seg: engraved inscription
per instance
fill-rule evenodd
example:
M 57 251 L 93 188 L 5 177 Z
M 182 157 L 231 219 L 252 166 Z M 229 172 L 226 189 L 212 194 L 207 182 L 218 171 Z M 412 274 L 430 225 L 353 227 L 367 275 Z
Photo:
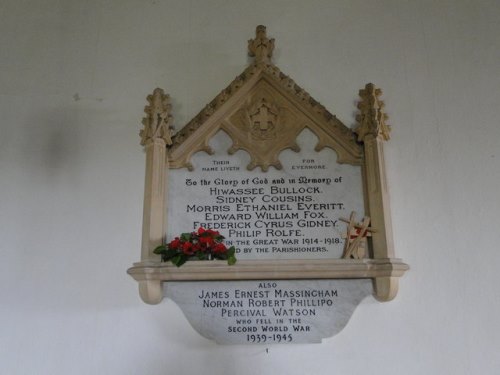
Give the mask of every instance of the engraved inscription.
M 345 229 L 338 219 L 349 215 L 350 211 L 363 212 L 363 203 L 360 167 L 336 164 L 336 154 L 328 149 L 318 153 L 313 150 L 317 140 L 312 133 L 305 131 L 298 138 L 302 150 L 299 154 L 288 151 L 282 152 L 283 170 L 270 169 L 267 173 L 248 171 L 244 168 L 248 160 L 248 154 L 239 152 L 232 156 L 217 151 L 226 149 L 230 141 L 225 133 L 218 133 L 213 139 L 212 148 L 217 152 L 208 158 L 206 154 L 193 156 L 193 161 L 198 163 L 195 174 L 185 170 L 170 170 L 169 203 L 167 240 L 176 235 L 203 227 L 220 231 L 226 238 L 227 244 L 236 246 L 239 259 L 330 258 L 340 258 L 344 249 L 342 235 Z
M 216 282 L 172 282 L 167 289 L 167 296 L 173 299 L 179 305 L 194 328 L 202 335 L 223 344 L 258 344 L 320 342 L 322 338 L 336 334 L 343 328 L 360 301 L 371 293 L 370 280 L 319 280 L 297 281 L 267 281 L 237 281 L 232 283 Z

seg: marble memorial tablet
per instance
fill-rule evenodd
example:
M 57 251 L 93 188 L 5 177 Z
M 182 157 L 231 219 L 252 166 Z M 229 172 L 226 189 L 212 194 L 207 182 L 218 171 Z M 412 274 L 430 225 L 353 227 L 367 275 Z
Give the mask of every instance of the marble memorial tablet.
M 214 156 L 201 152 L 191 157 L 195 172 L 191 172 L 184 168 L 170 171 L 168 193 L 168 220 L 167 235 L 169 240 L 180 233 L 197 230 L 200 226 L 217 230 L 226 237 L 226 243 L 236 246 L 239 259 L 285 259 L 341 258 L 344 241 L 341 237 L 347 226 L 338 219 L 349 216 L 352 211 L 363 213 L 363 201 L 361 167 L 337 163 L 337 155 L 333 150 L 326 148 L 320 152 L 313 151 L 318 141 L 316 136 L 306 128 L 297 139 L 301 152 L 286 150 L 279 154 L 283 169 L 279 171 L 272 167 L 264 174 L 259 168 L 248 172 L 249 156 L 244 150 L 232 155 L 226 153 L 232 141 L 222 130 L 210 141 Z
M 316 280 L 294 281 L 271 280 L 267 281 L 209 282 L 170 282 L 165 294 L 179 305 L 191 325 L 203 336 L 220 344 L 260 344 L 293 343 L 319 343 L 323 339 L 337 334 L 347 323 L 357 305 L 367 296 L 371 294 L 371 281 L 364 279 L 356 280 Z
M 341 258 L 344 241 L 341 236 L 346 226 L 338 220 L 352 211 L 363 212 L 361 173 L 359 166 L 338 164 L 336 152 L 328 149 L 316 153 L 317 136 L 305 129 L 296 140 L 301 150 L 297 153 L 287 149 L 280 154 L 283 170 L 272 168 L 264 174 L 261 170 L 248 171 L 249 156 L 244 150 L 230 156 L 225 151 L 232 145 L 229 137 L 221 130 L 209 143 L 215 152 L 212 156 L 202 152 L 191 157 L 195 172 L 184 169 L 171 170 L 169 178 L 169 209 L 167 234 L 194 231 L 200 227 L 215 229 L 226 237 L 226 243 L 236 246 L 238 259 L 285 259 Z M 205 282 L 170 282 L 165 294 L 179 305 L 193 327 L 203 336 L 222 344 L 316 343 L 339 332 L 347 323 L 356 306 L 370 293 L 371 281 L 362 279 L 353 281 L 335 280 Z

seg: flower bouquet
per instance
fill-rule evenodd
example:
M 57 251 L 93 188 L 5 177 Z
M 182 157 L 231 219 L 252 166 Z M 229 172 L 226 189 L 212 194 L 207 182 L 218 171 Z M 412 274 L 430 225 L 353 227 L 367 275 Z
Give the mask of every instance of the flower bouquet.
M 200 228 L 195 232 L 181 234 L 180 237 L 176 237 L 168 244 L 159 246 L 154 249 L 153 253 L 161 255 L 161 259 L 165 262 L 170 260 L 175 266 L 179 267 L 189 259 L 208 260 L 218 259 L 227 260 L 228 265 L 236 264 L 235 249 L 234 245 L 228 248 L 223 244 L 224 237 L 217 231 L 209 229 Z

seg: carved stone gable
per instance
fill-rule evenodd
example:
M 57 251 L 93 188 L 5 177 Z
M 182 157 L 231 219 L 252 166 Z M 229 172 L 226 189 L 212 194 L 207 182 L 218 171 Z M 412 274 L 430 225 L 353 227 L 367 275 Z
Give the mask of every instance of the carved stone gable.
M 271 165 L 280 170 L 279 152 L 288 148 L 299 151 L 295 139 L 303 129 L 308 128 L 318 137 L 317 152 L 327 146 L 337 153 L 337 162 L 358 165 L 363 164 L 363 148 L 356 140 L 356 134 L 343 123 L 277 67 L 271 61 L 275 40 L 267 38 L 265 26 L 257 26 L 255 39 L 248 40 L 249 55 L 256 60 L 240 74 L 172 138 L 172 145 L 168 147 L 168 160 L 170 168 L 184 168 L 193 169 L 190 159 L 193 154 L 200 151 L 212 152 L 208 142 L 219 130 L 223 130 L 233 139 L 233 146 L 227 151 L 231 154 L 240 149 L 247 151 L 252 156 L 248 169 L 259 167 L 266 172 Z
M 254 71 L 245 71 L 243 85 L 241 76 L 217 97 L 187 125 L 177 133 L 173 140 L 173 145 L 169 151 L 169 161 L 172 168 L 186 167 L 192 169 L 190 159 L 193 154 L 199 151 L 211 152 L 208 140 L 220 130 L 225 131 L 233 141 L 233 145 L 228 151 L 230 155 L 238 150 L 244 150 L 250 154 L 251 160 L 248 169 L 259 167 L 266 172 L 271 165 L 280 170 L 279 153 L 285 149 L 299 150 L 295 140 L 302 130 L 308 128 L 318 137 L 317 152 L 326 147 L 333 149 L 338 155 L 338 162 L 358 165 L 362 164 L 362 148 L 355 140 L 355 134 L 304 91 L 294 84 L 290 78 L 281 74 L 270 74 L 270 70 L 274 73 L 277 68 L 271 65 L 264 70 L 254 65 Z

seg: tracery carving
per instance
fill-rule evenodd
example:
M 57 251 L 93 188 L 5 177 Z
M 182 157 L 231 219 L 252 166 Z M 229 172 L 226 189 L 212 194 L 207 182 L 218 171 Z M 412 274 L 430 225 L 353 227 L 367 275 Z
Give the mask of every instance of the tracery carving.
M 355 117 L 359 125 L 354 130 L 358 136 L 358 141 L 364 141 L 365 137 L 372 134 L 375 137 L 380 137 L 385 140 L 390 140 L 390 126 L 386 122 L 388 117 L 383 110 L 385 103 L 378 98 L 382 95 L 382 89 L 376 88 L 374 84 L 368 83 L 365 88 L 359 91 L 359 95 L 362 99 L 358 104 L 358 109 L 360 109 L 360 114 Z
M 172 145 L 172 133 L 173 127 L 171 124 L 172 117 L 170 113 L 171 108 L 169 95 L 165 94 L 163 90 L 159 88 L 155 88 L 152 95 L 148 95 L 147 98 L 149 105 L 144 108 L 144 112 L 148 115 L 141 120 L 145 128 L 140 131 L 141 141 L 141 145 L 145 145 L 148 141 L 152 141 L 156 139 L 163 139 L 167 145 Z
M 320 138 L 316 150 L 319 151 L 325 147 L 330 147 L 338 153 L 338 163 L 362 164 L 363 156 L 363 149 L 356 139 L 356 134 L 332 114 L 322 105 L 271 62 L 270 58 L 274 47 L 274 39 L 267 39 L 265 26 L 258 26 L 256 32 L 256 38 L 249 41 L 249 53 L 255 57 L 255 61 L 238 76 L 223 90 L 185 126 L 172 138 L 172 145 L 168 149 L 168 155 L 171 168 L 192 167 L 189 160 L 194 153 L 208 149 L 208 139 L 197 140 L 193 138 L 211 137 L 221 128 L 225 130 L 233 140 L 232 152 L 238 149 L 247 147 L 256 148 L 254 153 L 259 151 L 257 146 L 243 145 L 243 137 L 235 138 L 237 132 L 228 130 L 224 123 L 224 113 L 235 113 L 241 110 L 242 102 L 249 93 L 263 82 L 272 86 L 275 90 L 274 95 L 286 98 L 286 103 L 278 105 L 279 113 L 273 112 L 271 108 L 265 108 L 266 114 L 271 121 L 253 128 L 247 128 L 254 140 L 278 139 L 283 132 L 292 133 L 297 136 L 301 129 L 290 127 L 288 121 L 283 121 L 282 107 L 298 107 L 302 112 L 307 113 L 308 121 L 317 125 L 310 129 Z M 259 162 L 255 157 L 250 167 L 269 165 L 280 166 L 279 161 L 274 154 L 270 154 L 265 157 L 269 159 Z M 285 148 L 296 148 L 292 141 L 275 151 L 280 151 Z M 280 122 L 284 124 L 282 133 L 276 132 Z M 268 100 L 269 105 L 276 100 L 271 96 Z M 260 115 L 256 107 L 253 116 Z M 192 137 L 195 132 L 198 133 L 196 137 Z M 248 113 L 243 114 L 248 117 Z M 277 138 L 273 138 L 275 133 Z
M 300 114 L 290 106 L 287 101 L 272 99 L 278 96 L 274 89 L 267 83 L 260 81 L 240 108 L 222 122 L 221 128 L 233 139 L 233 146 L 227 151 L 231 154 L 241 149 L 249 153 L 251 160 L 247 168 L 251 170 L 257 167 L 261 167 L 263 171 L 267 171 L 270 165 L 278 169 L 282 168 L 279 158 L 280 152 L 284 149 L 289 148 L 299 152 L 299 148 L 295 140 L 297 136 L 304 127 L 305 117 L 300 119 Z

